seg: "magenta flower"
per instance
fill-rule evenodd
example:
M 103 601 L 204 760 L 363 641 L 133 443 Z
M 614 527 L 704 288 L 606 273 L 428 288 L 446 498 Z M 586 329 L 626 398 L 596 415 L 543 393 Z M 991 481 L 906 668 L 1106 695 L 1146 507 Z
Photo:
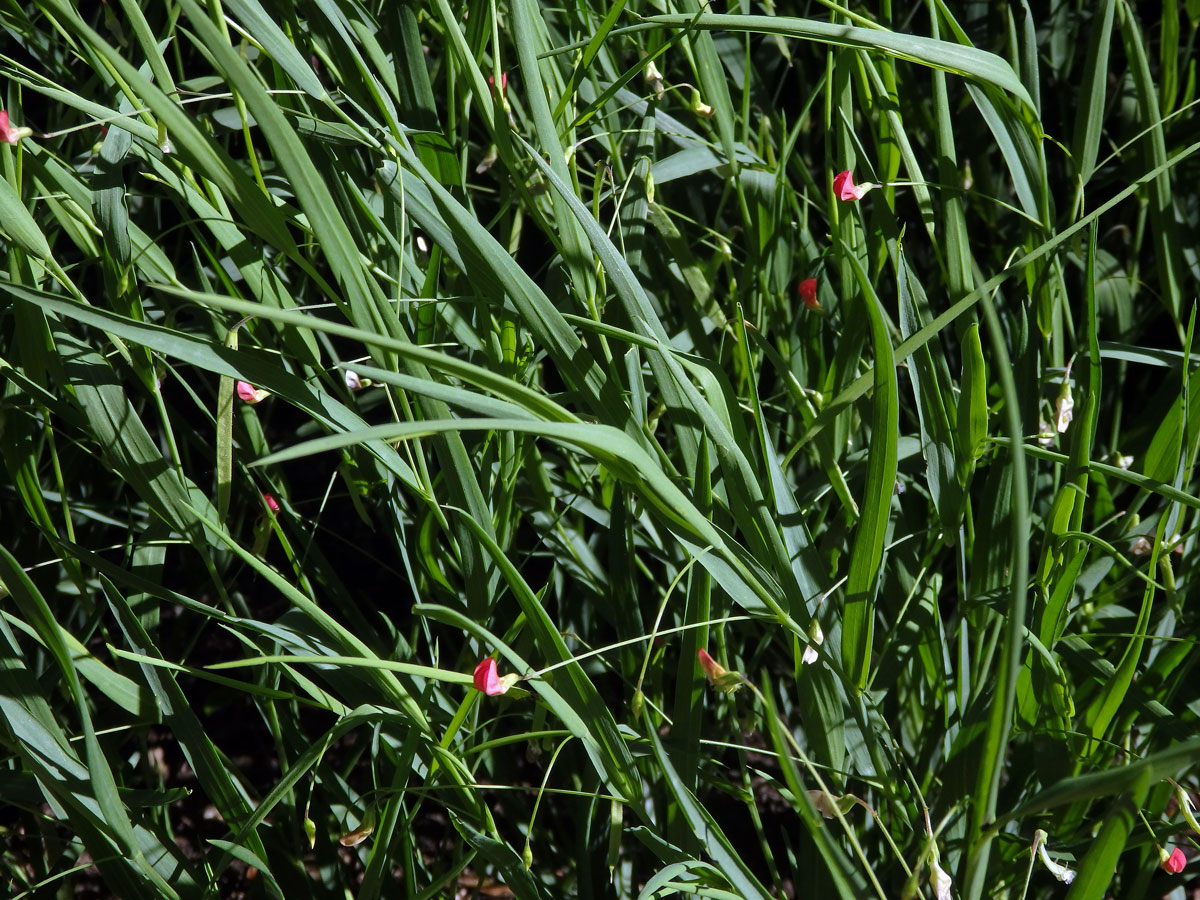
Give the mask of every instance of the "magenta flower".
M 474 684 L 477 689 L 487 695 L 492 696 L 506 693 L 518 681 L 518 676 L 514 674 L 507 675 L 502 678 L 498 676 L 497 663 L 495 659 L 489 656 L 480 661 L 474 671 Z
M 505 98 L 508 81 L 508 72 L 502 72 L 500 81 L 499 94 L 502 99 Z M 487 80 L 490 85 L 495 89 L 495 80 L 494 76 L 489 76 Z
M 268 493 L 263 493 L 262 498 L 267 507 L 272 513 L 277 515 L 280 513 L 281 509 L 279 504 L 272 494 Z
M 798 288 L 799 295 L 807 308 L 812 309 L 818 309 L 820 305 L 817 299 L 817 293 L 818 285 L 816 277 L 810 277 L 800 282 Z
M 259 403 L 264 399 L 269 396 L 269 392 L 256 388 L 244 381 L 238 380 L 236 383 L 236 393 L 241 400 L 251 405 Z
M 855 185 L 851 171 L 846 169 L 834 177 L 833 186 L 835 192 L 840 200 L 849 202 L 859 200 L 868 192 L 878 186 L 872 183 L 865 183 L 861 185 Z
M 16 127 L 11 125 L 8 110 L 0 110 L 0 141 L 16 145 L 21 139 L 33 135 L 33 130 L 27 127 Z
M 1169 855 L 1165 849 L 1159 846 L 1160 860 L 1160 865 L 1163 870 L 1170 874 L 1178 874 L 1184 869 L 1187 863 L 1186 857 L 1179 847 L 1174 848 Z

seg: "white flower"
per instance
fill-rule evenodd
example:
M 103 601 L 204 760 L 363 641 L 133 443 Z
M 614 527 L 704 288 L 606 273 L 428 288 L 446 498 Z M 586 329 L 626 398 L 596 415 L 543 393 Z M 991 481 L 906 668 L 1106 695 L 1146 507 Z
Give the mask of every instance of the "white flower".
M 930 881 L 937 900 L 951 900 L 951 895 L 950 890 L 952 885 L 952 881 L 950 877 L 942 868 L 938 860 L 935 859 L 931 861 L 931 876 Z
M 1037 440 L 1040 446 L 1050 448 L 1054 442 L 1054 432 L 1050 424 L 1043 420 L 1039 420 L 1039 431 L 1037 435 Z
M 1073 417 L 1073 412 L 1074 402 L 1070 392 L 1069 385 L 1064 382 L 1064 392 L 1061 393 L 1056 404 L 1055 417 L 1055 427 L 1058 433 L 1065 433 Z
M 1066 884 L 1071 884 L 1076 874 L 1073 870 L 1054 861 L 1049 857 L 1045 845 L 1047 833 L 1040 829 L 1035 832 L 1034 845 L 1039 856 L 1043 863 L 1055 878 Z
M 347 388 L 352 391 L 360 390 L 363 386 L 360 378 L 358 374 L 352 370 L 347 369 L 344 375 L 345 383 Z
M 818 653 L 816 648 L 823 643 L 824 636 L 818 619 L 814 616 L 811 621 L 808 633 L 809 642 L 802 655 L 802 664 L 810 664 L 816 662 L 818 658 Z

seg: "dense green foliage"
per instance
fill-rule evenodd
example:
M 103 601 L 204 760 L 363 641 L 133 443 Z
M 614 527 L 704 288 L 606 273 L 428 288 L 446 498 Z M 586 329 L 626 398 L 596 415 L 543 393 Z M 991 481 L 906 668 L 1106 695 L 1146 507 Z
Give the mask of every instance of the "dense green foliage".
M 530 0 L 108 0 L 0 3 L 0 89 L 12 123 L 33 132 L 0 145 L 0 351 L 3 481 L 0 491 L 0 824 L 8 897 L 445 898 L 502 883 L 517 897 L 938 897 L 984 897 L 1062 896 L 1054 862 L 1074 872 L 1071 900 L 1162 897 L 1188 877 L 1160 871 L 1160 851 L 1194 842 L 1185 805 L 1200 752 L 1195 603 L 1200 387 L 1192 359 L 1200 204 L 1195 56 L 1200 3 L 1167 2 L 1153 22 L 1126 1 L 894 5 L 744 4 L 713 12 L 694 0 L 541 5 Z M 512 688 L 493 697 L 474 689 L 471 672 L 490 654 Z M 848 168 L 867 193 L 838 197 L 834 176 Z M 816 307 L 797 291 L 815 277 Z

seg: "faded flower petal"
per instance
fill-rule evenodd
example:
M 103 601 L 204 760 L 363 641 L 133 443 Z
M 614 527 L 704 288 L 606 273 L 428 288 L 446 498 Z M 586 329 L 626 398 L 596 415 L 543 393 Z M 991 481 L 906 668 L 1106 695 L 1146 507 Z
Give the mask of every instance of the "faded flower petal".
M 704 118 L 711 118 L 715 113 L 715 108 L 704 102 L 699 91 L 693 88 L 691 95 L 691 110 L 698 116 Z
M 1073 417 L 1073 412 L 1074 402 L 1069 389 L 1069 388 L 1057 399 L 1055 414 L 1055 427 L 1058 433 L 1065 433 Z
M 931 875 L 930 879 L 931 885 L 937 900 L 951 900 L 951 891 L 952 882 L 951 878 L 942 868 L 938 860 L 935 859 L 931 861 Z
M 1045 842 L 1048 834 L 1039 828 L 1035 833 L 1034 845 L 1041 861 L 1056 879 L 1066 884 L 1071 884 L 1075 876 L 1075 871 L 1052 860 L 1047 852 Z
M 696 655 L 707 678 L 714 688 L 724 693 L 734 693 L 741 687 L 743 679 L 740 673 L 728 671 L 711 657 L 705 649 L 700 649 Z
M 717 679 L 726 674 L 727 670 L 713 659 L 706 649 L 702 648 L 698 650 L 697 656 L 701 666 L 704 671 L 706 676 L 711 683 L 715 684 Z

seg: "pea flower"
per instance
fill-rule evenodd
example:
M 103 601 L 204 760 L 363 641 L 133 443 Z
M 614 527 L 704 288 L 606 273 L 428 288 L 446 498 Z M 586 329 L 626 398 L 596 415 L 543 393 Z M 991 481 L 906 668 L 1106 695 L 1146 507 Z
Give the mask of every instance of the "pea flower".
M 508 72 L 502 72 L 501 74 L 499 92 L 501 99 L 505 98 L 506 94 L 508 79 Z M 495 80 L 494 76 L 488 76 L 487 82 L 495 89 Z
M 657 97 L 661 98 L 665 91 L 664 84 L 664 77 L 657 67 L 652 59 L 645 64 L 643 71 L 643 77 L 646 85 L 650 87 Z
M 495 658 L 489 656 L 484 658 L 475 668 L 473 677 L 475 688 L 489 696 L 504 694 L 517 682 L 518 676 L 514 674 L 510 674 L 503 677 L 498 676 L 497 665 Z
M 346 370 L 344 376 L 345 383 L 347 388 L 352 391 L 357 391 L 362 389 L 363 385 L 362 381 L 359 375 L 352 370 Z
M 834 177 L 833 186 L 835 192 L 840 200 L 850 202 L 859 200 L 871 190 L 879 186 L 872 183 L 865 183 L 861 185 L 855 185 L 852 174 L 850 170 L 844 170 Z
M 1179 847 L 1174 848 L 1169 854 L 1163 847 L 1159 846 L 1160 866 L 1164 871 L 1170 874 L 1178 874 L 1185 868 L 1187 861 L 1185 855 Z
M 691 101 L 690 105 L 693 113 L 702 118 L 711 118 L 715 113 L 715 108 L 704 102 L 699 91 L 693 88 L 691 94 Z
M 1065 884 L 1072 884 L 1076 873 L 1071 869 L 1058 863 L 1051 859 L 1046 849 L 1046 840 L 1048 836 L 1044 830 L 1037 829 L 1034 836 L 1034 849 L 1046 867 L 1056 879 Z
M 271 513 L 278 515 L 282 511 L 278 502 L 271 493 L 263 493 L 262 496 L 263 501 Z
M 940 861 L 935 858 L 931 862 L 930 884 L 934 891 L 937 900 L 951 900 L 951 892 L 952 882 L 951 878 L 940 865 Z
M 798 286 L 798 293 L 807 308 L 812 309 L 819 309 L 820 305 L 817 299 L 817 291 L 818 285 L 816 277 L 810 277 L 800 282 Z
M 697 657 L 706 677 L 713 686 L 724 693 L 733 693 L 741 686 L 742 676 L 737 672 L 731 672 L 715 661 L 704 648 L 698 650 Z
M 715 684 L 716 680 L 727 673 L 727 670 L 713 659 L 706 649 L 700 648 L 697 655 L 701 666 L 710 682 Z
M 236 383 L 236 392 L 239 398 L 246 403 L 253 405 L 258 403 L 265 399 L 270 395 L 268 391 L 257 389 L 245 381 L 238 380 Z
M 802 664 L 808 664 L 815 663 L 820 657 L 816 648 L 823 643 L 824 636 L 818 619 L 814 616 L 812 620 L 808 631 L 808 635 L 810 642 L 804 649 L 802 657 Z
M 23 138 L 33 135 L 33 129 L 26 127 L 16 127 L 10 124 L 9 112 L 5 109 L 0 111 L 0 141 L 16 145 Z

